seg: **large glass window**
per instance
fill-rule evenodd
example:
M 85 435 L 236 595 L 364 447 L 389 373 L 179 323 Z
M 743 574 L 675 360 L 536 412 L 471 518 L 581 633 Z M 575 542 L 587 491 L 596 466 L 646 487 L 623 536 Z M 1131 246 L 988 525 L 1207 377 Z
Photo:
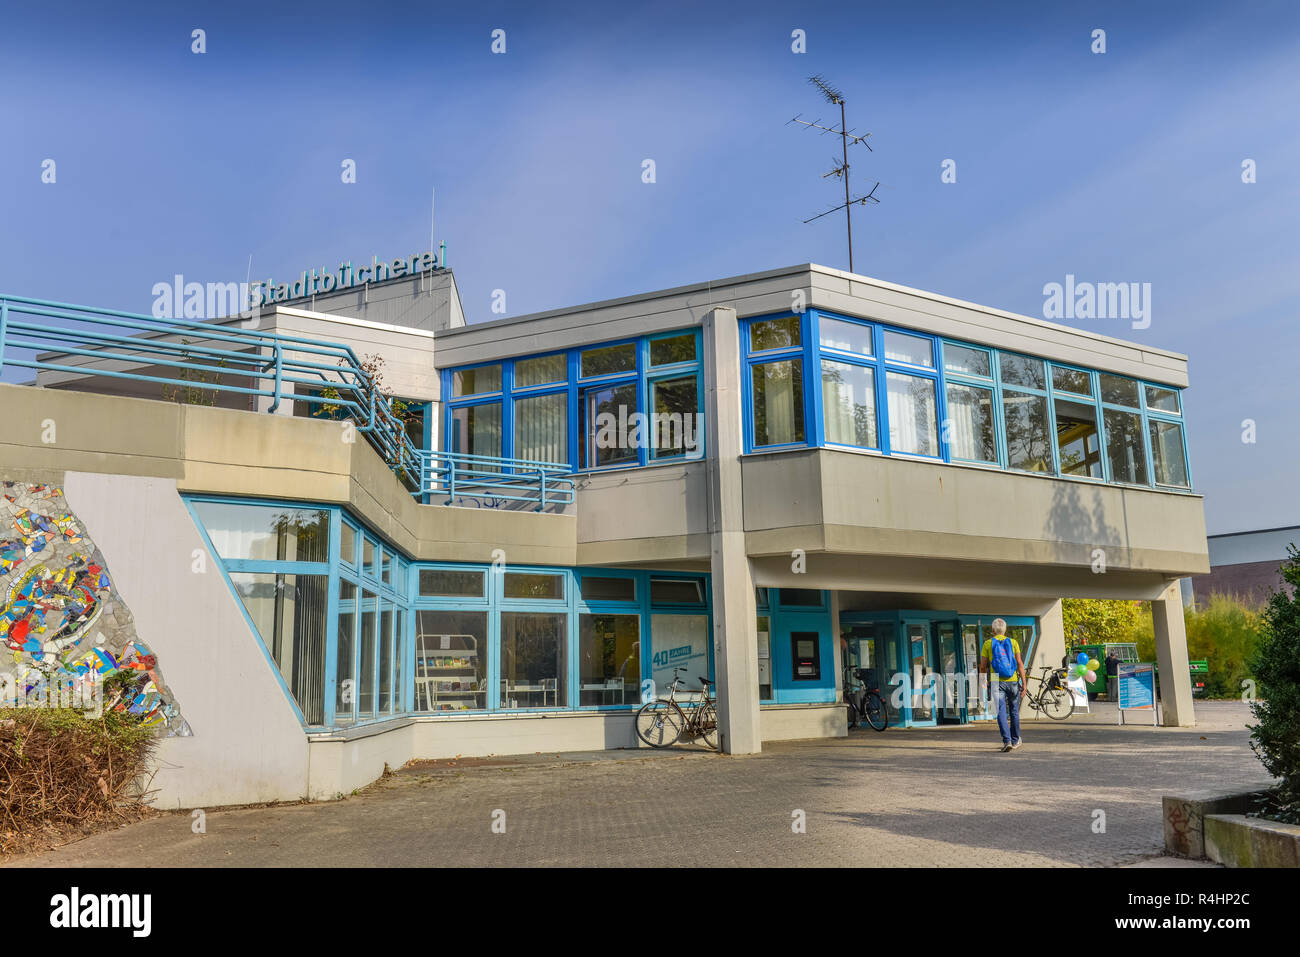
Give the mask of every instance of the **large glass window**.
M 934 379 L 889 371 L 886 377 L 888 404 L 889 434 L 891 451 L 931 456 L 939 456 L 935 386 Z
M 594 348 L 582 351 L 580 361 L 580 376 L 589 377 L 631 372 L 636 371 L 636 347 L 634 343 L 623 343 L 614 345 Z
M 878 448 L 874 368 L 833 361 L 823 358 L 821 365 L 823 408 L 826 442 L 869 448 Z
M 341 726 L 347 726 L 355 722 L 356 682 L 355 662 L 356 642 L 355 633 L 358 613 L 356 585 L 345 579 L 340 581 L 340 593 L 337 619 L 336 650 L 335 723 Z
M 823 348 L 849 352 L 870 357 L 873 353 L 873 331 L 871 326 L 832 318 L 824 315 L 819 317 L 819 342 Z
M 931 340 L 886 329 L 883 334 L 884 342 L 885 358 L 890 361 L 929 367 L 933 367 L 933 349 Z
M 515 389 L 565 382 L 567 378 L 567 356 L 563 353 L 520 359 L 514 363 L 514 385 Z
M 358 717 L 363 718 L 373 717 L 376 712 L 376 673 L 379 601 L 377 595 L 363 589 L 361 602 L 359 672 L 358 677 Z
M 699 425 L 697 376 L 693 372 L 686 376 L 655 380 L 650 385 L 650 400 L 652 409 L 650 454 L 653 459 L 698 454 Z
M 994 394 L 992 388 L 949 381 L 946 385 L 947 415 L 950 450 L 953 458 L 969 461 L 997 463 L 996 429 L 994 415 Z
M 420 596 L 441 597 L 484 597 L 484 572 L 480 570 L 466 570 L 432 569 L 419 569 L 418 589 Z
M 609 601 L 632 602 L 636 601 L 636 579 L 629 577 L 595 576 L 584 574 L 581 581 L 581 595 L 584 601 Z
M 308 725 L 322 725 L 324 720 L 325 653 L 327 634 L 328 575 L 306 575 L 236 572 L 230 574 L 230 579 Z
M 502 389 L 501 365 L 490 365 L 454 371 L 452 378 L 452 396 L 457 397 L 497 392 Z
M 1092 397 L 1091 375 L 1087 371 L 1061 366 L 1053 365 L 1052 370 L 1053 390 L 1061 392 L 1066 392 L 1078 395 Z
M 652 663 L 651 676 L 656 694 L 664 694 L 674 678 L 675 668 L 681 668 L 682 689 L 690 692 L 703 689 L 699 677 L 710 677 L 708 653 L 710 643 L 707 615 L 653 614 L 651 618 L 652 646 Z
M 1131 484 L 1148 484 L 1141 415 L 1135 412 L 1106 408 L 1103 417 L 1106 434 L 1107 455 L 1113 481 Z
M 564 464 L 576 469 L 619 467 L 697 454 L 702 422 L 699 382 L 699 329 L 644 337 L 635 341 L 593 345 L 557 353 L 516 358 L 506 365 L 500 378 L 483 385 L 482 367 L 446 371 L 450 397 L 444 431 L 444 447 L 450 451 L 471 451 L 485 456 Z M 504 391 L 503 397 L 477 398 L 489 391 Z M 457 385 L 467 375 L 475 392 L 465 392 L 471 385 Z M 489 463 L 479 467 L 492 472 L 501 468 Z
M 1079 476 L 1098 479 L 1102 477 L 1102 465 L 1096 406 L 1092 402 L 1087 403 L 1057 398 L 1055 402 L 1057 442 L 1061 474 Z
M 329 537 L 330 515 L 328 510 L 226 503 L 198 500 L 192 503 L 195 512 L 204 526 L 217 553 L 223 559 L 308 562 L 325 562 L 329 560 Z
M 1153 419 L 1149 422 L 1155 483 L 1159 485 L 1182 487 L 1189 487 L 1182 426 L 1176 423 Z
M 566 392 L 516 398 L 514 405 L 514 428 L 515 436 L 513 457 L 523 459 L 555 463 L 567 463 L 567 406 L 568 398 Z
M 1052 452 L 1047 397 L 1003 389 L 1004 432 L 1006 437 L 1009 468 L 1018 470 L 1034 472 L 1052 472 Z
M 1043 390 L 1046 382 L 1045 365 L 1043 360 L 1005 352 L 1000 352 L 999 356 L 1000 378 L 1004 385 L 1011 385 Z
M 751 367 L 754 434 L 754 446 L 765 446 L 801 443 L 805 442 L 802 375 L 802 364 L 797 358 L 756 364 Z
M 388 601 L 381 601 L 380 606 L 378 655 L 377 709 L 380 714 L 392 714 L 394 645 L 394 615 L 392 603 Z
M 651 366 L 669 365 L 696 361 L 697 357 L 696 335 L 693 331 L 683 334 L 656 338 L 649 341 L 649 358 Z
M 457 407 L 452 410 L 452 422 L 451 451 L 489 457 L 500 457 L 502 453 L 501 403 L 496 402 L 487 404 Z M 489 470 L 496 467 L 477 463 L 476 469 Z
M 1176 414 L 1180 413 L 1179 393 L 1175 390 L 1151 385 L 1147 385 L 1145 389 L 1147 409 Z
M 791 316 L 775 319 L 752 322 L 749 327 L 750 343 L 750 352 L 756 352 L 796 347 L 801 345 L 801 328 L 799 316 Z
M 705 598 L 702 580 L 691 578 L 671 578 L 651 577 L 650 582 L 650 599 L 653 604 L 704 604 Z
M 551 573 L 515 572 L 504 572 L 503 597 L 514 599 L 563 600 L 565 596 L 564 575 Z
M 483 710 L 487 707 L 488 615 L 485 611 L 437 610 L 423 609 L 415 612 L 416 634 L 414 680 L 414 711 L 447 711 Z
M 1099 376 L 1102 401 L 1108 404 L 1120 405 L 1135 408 L 1139 407 L 1139 397 L 1138 384 L 1134 380 L 1102 372 Z
M 640 661 L 640 637 L 639 616 L 635 614 L 582 614 L 579 619 L 579 646 L 580 706 L 607 706 L 639 703 Z
M 501 682 L 498 701 L 499 707 L 509 709 L 538 709 L 563 707 L 567 705 L 566 663 L 567 627 L 568 616 L 562 613 L 500 612 L 500 654 Z
M 944 366 L 947 371 L 986 378 L 991 376 L 990 356 L 986 350 L 945 342 L 943 346 Z
M 634 463 L 638 461 L 638 443 L 644 441 L 638 421 L 637 387 L 635 381 L 622 384 L 590 387 L 580 391 L 580 403 L 582 418 L 580 434 L 582 468 L 592 468 Z

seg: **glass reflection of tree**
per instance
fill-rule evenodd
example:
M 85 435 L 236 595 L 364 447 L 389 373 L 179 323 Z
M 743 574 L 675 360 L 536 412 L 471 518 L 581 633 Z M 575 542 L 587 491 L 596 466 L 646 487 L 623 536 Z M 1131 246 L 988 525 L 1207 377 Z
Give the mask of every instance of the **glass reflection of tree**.
M 317 511 L 296 509 L 279 513 L 271 518 L 270 527 L 277 537 L 277 560 L 325 562 L 329 560 L 328 547 L 329 513 L 323 510 Z M 290 540 L 295 544 L 291 549 Z
M 1049 471 L 1050 452 L 1048 445 L 1048 430 L 1045 400 L 1032 395 L 1011 393 L 1008 389 L 1004 394 L 1005 420 L 1009 462 L 1013 467 L 1033 471 Z

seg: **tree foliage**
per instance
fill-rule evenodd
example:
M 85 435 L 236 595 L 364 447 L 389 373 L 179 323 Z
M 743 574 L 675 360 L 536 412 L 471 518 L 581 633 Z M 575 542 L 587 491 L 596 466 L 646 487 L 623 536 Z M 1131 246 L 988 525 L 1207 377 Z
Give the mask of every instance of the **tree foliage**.
M 1067 599 L 1062 600 L 1063 627 L 1067 645 L 1134 641 L 1142 603 L 1135 601 L 1099 599 Z
M 1293 544 L 1281 569 L 1283 579 L 1293 588 L 1273 593 L 1262 615 L 1264 627 L 1251 666 L 1257 684 L 1258 698 L 1251 706 L 1258 723 L 1251 726 L 1252 748 L 1269 772 L 1280 780 L 1274 792 L 1277 816 L 1292 823 L 1300 823 L 1300 552 Z

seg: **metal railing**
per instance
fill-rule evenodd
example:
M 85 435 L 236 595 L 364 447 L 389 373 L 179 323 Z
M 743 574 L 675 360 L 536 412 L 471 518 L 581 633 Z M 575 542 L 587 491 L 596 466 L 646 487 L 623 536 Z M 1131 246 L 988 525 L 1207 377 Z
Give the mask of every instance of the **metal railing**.
M 250 410 L 276 412 L 283 401 L 308 403 L 316 415 L 349 420 L 414 495 L 427 484 L 420 451 L 407 436 L 404 422 L 352 349 L 340 344 L 240 327 L 237 317 L 227 323 L 184 319 L 169 319 L 21 297 L 0 297 L 0 372 L 13 368 L 95 379 L 100 377 L 156 384 L 162 399 L 175 399 L 182 388 L 205 404 L 215 404 L 218 394 L 246 397 Z
M 565 506 L 574 503 L 575 483 L 567 464 L 436 451 L 421 451 L 422 494 L 430 496 L 445 496 L 445 504 L 453 504 L 458 497 L 467 497 L 486 502 L 489 507 L 497 507 L 498 503 L 513 502 L 533 503 L 539 512 L 549 506 Z

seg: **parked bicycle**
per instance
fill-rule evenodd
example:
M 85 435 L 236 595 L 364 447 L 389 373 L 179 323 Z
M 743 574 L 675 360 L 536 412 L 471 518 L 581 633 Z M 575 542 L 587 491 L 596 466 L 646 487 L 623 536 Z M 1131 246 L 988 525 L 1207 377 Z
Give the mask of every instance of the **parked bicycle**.
M 1050 718 L 1057 720 L 1064 720 L 1071 716 L 1075 707 L 1074 697 L 1067 687 L 1066 671 L 1062 669 L 1054 669 L 1048 665 L 1043 665 L 1041 676 L 1028 676 L 1030 680 L 1039 681 L 1039 689 L 1036 695 L 1029 691 L 1027 682 L 1024 691 L 1025 702 L 1034 710 L 1041 710 Z
M 674 668 L 674 677 L 669 687 L 668 696 L 644 703 L 635 716 L 635 724 L 637 736 L 649 746 L 657 748 L 669 747 L 683 737 L 690 740 L 701 739 L 711 749 L 718 750 L 718 726 L 715 705 L 710 692 L 714 682 L 701 676 L 702 691 L 700 700 L 684 702 L 685 708 L 675 700 L 682 680 L 680 674 L 685 668 Z
M 858 728 L 863 718 L 873 730 L 884 731 L 889 723 L 884 700 L 877 687 L 872 686 L 874 674 L 870 669 L 847 669 L 858 682 L 850 689 L 847 679 L 845 683 L 845 700 L 848 707 L 848 728 Z

